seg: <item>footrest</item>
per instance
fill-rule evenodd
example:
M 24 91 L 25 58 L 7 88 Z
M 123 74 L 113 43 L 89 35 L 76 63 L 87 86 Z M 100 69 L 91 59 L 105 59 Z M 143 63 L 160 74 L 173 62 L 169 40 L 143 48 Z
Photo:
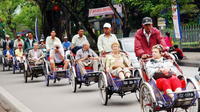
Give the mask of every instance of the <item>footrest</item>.
M 182 93 L 177 93 L 177 99 L 181 99 L 190 98 L 194 98 L 195 97 L 195 93 L 193 92 L 184 92 Z
M 121 81 L 122 84 L 120 88 L 121 90 L 122 91 L 127 92 L 128 91 L 132 91 L 136 90 L 137 87 L 139 82 L 140 78 L 129 78 L 131 79 L 126 79 Z
M 43 67 L 39 66 L 35 66 L 30 68 L 33 70 L 43 70 Z
M 118 82 L 122 82 L 123 85 L 129 85 L 134 84 L 138 84 L 141 79 L 142 78 L 130 78 L 122 80 L 120 79 L 115 80 Z
M 100 72 L 91 72 L 87 73 L 87 75 L 85 77 L 87 81 L 92 82 L 92 81 L 97 82 L 99 79 L 99 75 L 102 73 Z
M 100 72 L 88 72 L 86 76 L 87 77 L 96 77 L 100 75 L 102 73 Z
M 174 102 L 174 106 L 177 107 L 182 107 L 194 105 L 194 101 L 198 99 L 194 97 L 196 97 L 195 92 L 180 92 L 182 93 L 177 93 L 176 96 L 177 97 Z

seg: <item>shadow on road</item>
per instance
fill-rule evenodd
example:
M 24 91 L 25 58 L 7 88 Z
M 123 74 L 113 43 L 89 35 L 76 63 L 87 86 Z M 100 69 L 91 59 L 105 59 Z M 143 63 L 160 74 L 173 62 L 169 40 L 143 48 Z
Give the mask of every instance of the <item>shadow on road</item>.
M 59 87 L 66 86 L 68 84 L 66 83 L 60 83 L 59 85 L 59 81 L 58 83 L 50 83 L 48 87 Z
M 88 93 L 97 92 L 99 90 L 97 89 L 88 89 L 80 88 L 82 89 L 78 89 L 77 93 Z
M 116 107 L 121 106 L 125 106 L 134 105 L 138 104 L 138 101 L 136 101 L 132 100 L 134 101 L 120 101 L 122 102 L 118 101 L 119 102 L 114 101 L 110 101 L 107 106 L 118 106 Z
M 37 79 L 33 80 L 35 79 L 31 80 L 29 79 L 27 83 L 35 83 L 44 82 L 44 80 L 38 80 Z

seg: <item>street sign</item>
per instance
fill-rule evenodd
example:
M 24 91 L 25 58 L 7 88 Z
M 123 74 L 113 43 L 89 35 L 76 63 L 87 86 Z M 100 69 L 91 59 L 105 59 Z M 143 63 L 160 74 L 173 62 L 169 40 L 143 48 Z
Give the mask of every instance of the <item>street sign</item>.
M 158 26 L 162 27 L 166 26 L 166 22 L 165 18 L 159 17 L 158 20 Z
M 89 17 L 100 16 L 106 15 L 110 15 L 114 14 L 113 10 L 109 7 L 111 6 L 109 6 L 105 7 L 97 8 L 93 9 L 89 9 Z M 122 14 L 122 6 L 120 5 L 114 5 L 114 6 L 119 14 Z

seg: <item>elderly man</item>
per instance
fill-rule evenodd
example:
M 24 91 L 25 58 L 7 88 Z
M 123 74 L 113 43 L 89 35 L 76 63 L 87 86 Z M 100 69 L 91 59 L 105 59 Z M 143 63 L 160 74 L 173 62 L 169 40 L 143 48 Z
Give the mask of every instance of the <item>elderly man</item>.
M 22 38 L 21 40 L 21 36 L 22 35 L 18 34 L 15 41 L 14 42 L 14 48 L 17 48 L 19 44 L 22 44 L 22 49 L 24 46 L 24 42 Z
M 117 37 L 113 34 L 111 32 L 111 25 L 109 23 L 105 23 L 103 27 L 104 34 L 102 34 L 98 37 L 98 41 L 97 45 L 98 49 L 101 54 L 105 52 L 111 52 L 112 51 L 111 46 L 113 43 L 117 42 L 118 43 Z
M 29 61 L 34 63 L 35 64 L 42 64 L 43 60 L 41 59 L 45 56 L 44 55 L 41 49 L 38 49 L 38 43 L 34 43 L 34 45 L 33 49 L 29 51 L 28 56 Z
M 51 32 L 51 36 L 48 36 L 46 39 L 46 47 L 47 51 L 50 51 L 53 47 L 54 49 L 54 44 L 56 43 L 61 44 L 61 42 L 59 38 L 57 36 L 56 38 L 56 33 L 53 29 Z
M 36 39 L 35 40 L 33 35 L 32 32 L 28 32 L 28 37 L 25 41 L 25 46 L 24 47 L 25 51 L 26 51 L 31 48 L 33 48 L 33 44 L 38 41 Z
M 75 57 L 77 61 L 80 68 L 81 74 L 83 75 L 87 74 L 86 70 L 85 69 L 86 65 L 88 67 L 93 67 L 94 72 L 95 71 L 98 71 L 98 56 L 91 48 L 90 50 L 90 46 L 88 42 L 86 42 L 83 44 L 83 48 L 77 51 L 76 57 Z
M 142 58 L 146 58 L 150 55 L 152 54 L 152 48 L 154 45 L 161 44 L 164 48 L 166 51 L 166 47 L 167 47 L 164 39 L 161 35 L 160 31 L 157 29 L 153 27 L 153 23 L 151 18 L 149 17 L 145 17 L 144 19 L 143 17 L 142 24 L 142 28 L 137 31 L 135 35 L 135 50 L 136 56 Z
M 4 50 L 6 50 L 6 48 L 8 45 L 10 49 L 13 49 L 13 44 L 14 44 L 13 40 L 10 40 L 10 36 L 9 35 L 5 35 L 5 41 L 4 39 L 2 43 L 3 49 Z
M 57 72 L 56 66 L 63 65 L 64 65 L 64 69 L 65 71 L 68 67 L 69 60 L 65 59 L 64 52 L 64 48 L 63 50 L 62 44 L 55 43 L 53 49 L 50 50 L 50 62 L 51 70 L 55 72 L 56 70 Z
M 84 42 L 88 42 L 89 43 L 85 35 L 84 36 L 84 31 L 85 30 L 81 29 L 78 31 L 78 35 L 77 33 L 74 37 L 73 35 L 72 42 L 72 47 L 71 45 L 72 51 L 75 55 L 77 51 L 82 48 L 82 46 Z

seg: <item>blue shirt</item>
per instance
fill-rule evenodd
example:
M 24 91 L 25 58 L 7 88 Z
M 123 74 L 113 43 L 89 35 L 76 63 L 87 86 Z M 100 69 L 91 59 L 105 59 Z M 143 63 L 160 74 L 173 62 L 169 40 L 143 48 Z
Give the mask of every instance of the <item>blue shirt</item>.
M 10 49 L 9 51 L 10 55 L 14 56 L 14 52 L 13 49 Z M 6 56 L 7 52 L 7 50 L 3 50 L 3 55 Z
M 65 49 L 69 49 L 70 45 L 71 47 L 71 42 L 67 41 L 68 42 L 63 42 L 63 48 Z

